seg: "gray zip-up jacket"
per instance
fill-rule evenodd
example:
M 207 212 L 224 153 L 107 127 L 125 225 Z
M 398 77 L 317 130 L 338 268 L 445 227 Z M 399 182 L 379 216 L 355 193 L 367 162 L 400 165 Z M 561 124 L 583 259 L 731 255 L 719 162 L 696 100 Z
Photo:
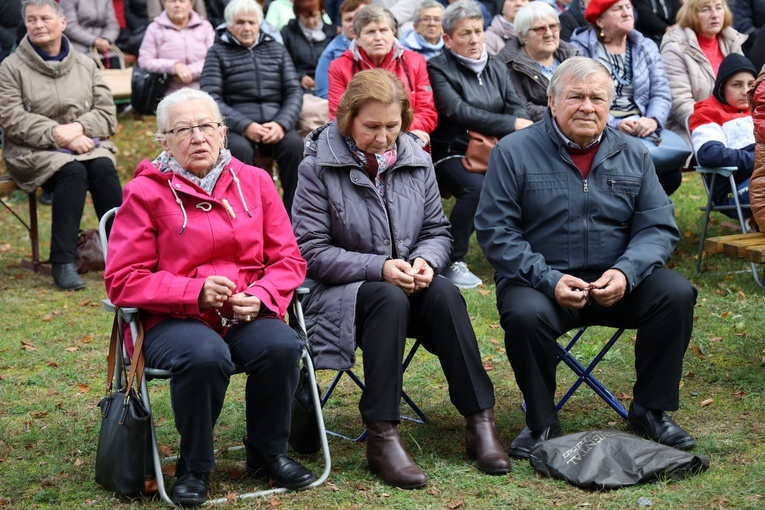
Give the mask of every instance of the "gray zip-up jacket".
M 611 267 L 621 270 L 627 278 L 629 292 L 656 268 L 667 262 L 679 239 L 672 203 L 660 186 L 648 151 L 641 142 L 607 127 L 586 180 L 569 156 L 553 125 L 549 109 L 542 121 L 502 139 L 492 152 L 475 220 L 478 241 L 485 255 L 496 271 L 497 293 L 507 284 L 531 286 L 553 299 L 555 286 L 565 273 L 589 280 L 595 280 Z
M 419 146 L 413 135 L 402 133 L 397 140 L 397 160 L 386 173 L 386 198 L 384 203 L 366 172 L 353 159 L 334 121 L 310 134 L 306 140 L 305 158 L 299 166 L 299 177 L 293 205 L 293 226 L 302 256 L 308 263 L 307 272 L 311 291 L 305 303 L 305 316 L 316 367 L 322 369 L 349 369 L 355 362 L 355 314 L 357 289 L 366 281 L 383 281 L 382 270 L 385 260 L 399 258 L 411 263 L 418 257 L 427 261 L 437 275 L 450 261 L 452 238 L 448 231 L 449 223 L 443 211 L 431 159 Z

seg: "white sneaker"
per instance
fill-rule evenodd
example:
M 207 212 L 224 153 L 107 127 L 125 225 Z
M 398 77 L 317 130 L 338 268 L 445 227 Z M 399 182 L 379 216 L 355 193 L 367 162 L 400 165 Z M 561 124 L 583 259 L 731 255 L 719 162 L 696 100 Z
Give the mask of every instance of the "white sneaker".
M 445 269 L 442 275 L 451 281 L 456 287 L 463 289 L 468 289 L 475 288 L 482 284 L 482 280 L 473 274 L 468 268 L 465 262 L 454 262 L 449 268 Z

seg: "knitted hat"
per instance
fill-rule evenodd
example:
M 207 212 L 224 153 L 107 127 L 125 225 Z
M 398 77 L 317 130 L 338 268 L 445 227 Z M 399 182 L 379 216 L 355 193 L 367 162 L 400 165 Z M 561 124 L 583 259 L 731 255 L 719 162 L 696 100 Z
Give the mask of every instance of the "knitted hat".
M 734 75 L 740 72 L 749 72 L 756 79 L 758 74 L 755 67 L 750 60 L 742 55 L 735 53 L 731 53 L 724 58 L 720 65 L 713 90 L 713 96 L 723 104 L 727 104 L 724 97 L 723 88 L 726 82 Z
M 584 17 L 586 21 L 595 26 L 595 21 L 607 10 L 619 0 L 590 0 L 590 1 L 586 8 Z

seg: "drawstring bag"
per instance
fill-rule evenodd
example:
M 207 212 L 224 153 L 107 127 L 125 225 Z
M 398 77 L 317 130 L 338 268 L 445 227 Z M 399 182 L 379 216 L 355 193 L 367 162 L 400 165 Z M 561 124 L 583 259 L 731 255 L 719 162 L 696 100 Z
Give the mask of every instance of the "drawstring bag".
M 613 430 L 599 430 L 570 434 L 542 442 L 533 449 L 529 459 L 533 468 L 540 474 L 565 481 L 580 488 L 594 490 L 615 489 L 658 480 L 677 480 L 706 471 L 711 463 L 706 457 L 689 453 L 626 433 Z

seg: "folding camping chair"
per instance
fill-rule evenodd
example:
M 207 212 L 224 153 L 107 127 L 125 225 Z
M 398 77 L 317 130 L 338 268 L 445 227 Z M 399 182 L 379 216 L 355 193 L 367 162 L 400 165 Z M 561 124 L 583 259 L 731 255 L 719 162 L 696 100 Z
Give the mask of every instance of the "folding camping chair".
M 321 398 L 321 406 L 323 407 L 331 397 L 342 377 L 346 375 L 363 391 L 365 387 L 364 383 L 360 377 L 351 369 L 345 370 L 338 370 L 327 389 Z M 406 392 L 402 388 L 401 397 L 415 413 L 418 417 L 413 417 L 402 415 L 400 418 L 420 424 L 424 424 L 427 420 L 426 415 Z M 405 373 L 421 344 L 419 340 L 416 340 L 406 357 L 402 365 L 404 374 Z M 335 431 L 327 430 L 326 433 L 340 438 L 357 442 L 363 441 L 367 435 L 367 431 L 365 428 L 361 434 L 354 438 Z
M 162 463 L 177 460 L 178 456 L 160 458 L 150 399 L 148 381 L 155 379 L 169 380 L 171 375 L 169 371 L 149 367 L 145 367 L 140 386 L 140 396 L 151 417 L 152 460 L 159 494 L 163 501 L 172 506 L 176 505 L 169 496 L 164 483 L 162 468 Z M 320 477 L 305 489 L 321 486 L 328 478 L 331 468 L 331 460 L 324 425 L 321 402 L 316 384 L 315 373 L 311 357 L 306 346 L 303 351 L 302 360 L 308 371 L 320 437 L 324 463 L 324 469 Z M 120 336 L 115 355 L 118 368 L 131 361 L 126 352 L 122 335 L 125 323 L 129 326 L 132 338 L 136 338 L 138 333 L 139 310 L 134 308 L 122 308 L 114 305 L 106 298 L 102 303 L 108 312 L 117 314 Z M 119 208 L 114 208 L 102 217 L 99 227 L 103 252 L 106 260 L 108 243 L 106 232 L 106 224 L 116 213 Z M 247 499 L 287 492 L 287 488 L 276 488 L 247 493 L 238 494 L 235 499 Z M 302 314 L 302 305 L 297 297 L 292 301 L 296 316 L 294 324 L 304 331 L 305 327 Z M 116 370 L 115 382 L 117 389 L 122 387 L 122 370 Z M 231 500 L 226 497 L 208 500 L 207 504 L 225 503 Z M 243 445 L 227 448 L 233 450 L 244 449 Z M 244 373 L 238 366 L 234 373 Z M 302 338 L 306 338 L 303 333 Z
M 715 186 L 727 179 L 731 189 L 735 191 L 737 187 L 734 176 L 739 167 L 704 167 L 696 164 L 695 171 L 701 175 L 703 184 L 707 197 L 706 205 L 698 209 L 704 212 L 704 217 L 697 255 L 696 266 L 697 272 L 701 272 L 701 265 L 710 217 L 712 212 L 724 212 L 735 211 L 742 233 L 747 233 L 747 228 L 743 212 L 747 208 L 741 205 L 737 193 L 732 193 L 734 205 L 716 205 L 713 201 Z M 750 261 L 751 270 L 755 281 L 759 286 L 764 286 L 760 280 L 755 263 Z M 688 118 L 686 119 L 685 127 L 690 140 L 691 136 Z M 695 160 L 698 161 L 695 149 L 691 143 Z
M 570 368 L 578 377 L 556 405 L 556 411 L 560 411 L 565 404 L 583 383 L 587 385 L 619 415 L 626 420 L 629 414 L 618 399 L 607 389 L 605 385 L 594 376 L 592 372 L 624 332 L 624 328 L 619 329 L 615 332 L 589 364 L 585 367 L 578 359 L 574 357 L 571 351 L 584 334 L 587 328 L 582 326 L 565 346 L 556 342 L 556 348 L 558 356 L 558 363 L 562 362 Z M 522 405 L 525 411 L 525 400 Z

